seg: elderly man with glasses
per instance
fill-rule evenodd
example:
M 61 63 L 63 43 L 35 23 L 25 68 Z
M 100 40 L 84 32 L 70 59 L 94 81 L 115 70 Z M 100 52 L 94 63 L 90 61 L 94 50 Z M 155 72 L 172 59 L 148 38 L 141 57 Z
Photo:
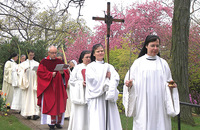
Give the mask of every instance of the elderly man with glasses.
M 55 46 L 50 46 L 48 49 L 48 56 L 41 61 L 37 71 L 38 79 L 38 85 L 37 92 L 38 104 L 41 108 L 41 124 L 48 124 L 50 128 L 50 130 L 54 130 L 55 128 L 54 129 L 55 126 L 60 129 L 61 129 L 64 122 L 64 114 L 66 107 L 67 95 L 66 90 L 69 77 L 69 73 L 68 69 L 61 70 L 57 71 L 54 70 L 57 64 L 64 64 L 63 61 L 57 58 L 56 59 L 57 49 Z

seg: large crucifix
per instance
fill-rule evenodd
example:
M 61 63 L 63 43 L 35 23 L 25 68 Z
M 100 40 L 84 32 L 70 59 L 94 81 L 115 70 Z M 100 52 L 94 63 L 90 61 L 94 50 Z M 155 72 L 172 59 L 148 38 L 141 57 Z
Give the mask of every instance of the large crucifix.
M 110 2 L 107 2 L 107 15 L 105 15 L 105 18 L 99 17 L 92 17 L 93 20 L 100 20 L 105 21 L 105 22 L 107 26 L 107 48 L 106 46 L 107 50 L 107 61 L 109 64 L 109 44 L 110 30 L 110 26 L 114 20 L 114 22 L 124 22 L 124 19 L 114 19 L 110 14 Z
M 109 44 L 110 30 L 110 26 L 114 20 L 114 22 L 124 22 L 124 19 L 113 19 L 113 18 L 110 14 L 110 2 L 107 2 L 107 15 L 105 15 L 105 18 L 99 17 L 94 17 L 91 19 L 96 20 L 101 20 L 105 21 L 105 22 L 107 25 L 107 47 L 106 45 L 107 51 L 107 61 L 109 64 Z M 108 130 L 108 100 L 106 100 L 106 130 Z

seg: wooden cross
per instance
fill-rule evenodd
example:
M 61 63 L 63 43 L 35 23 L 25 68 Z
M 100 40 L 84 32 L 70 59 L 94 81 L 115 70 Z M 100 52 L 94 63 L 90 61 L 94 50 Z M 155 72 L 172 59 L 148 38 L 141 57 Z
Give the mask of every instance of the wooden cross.
M 109 44 L 110 30 L 110 26 L 114 20 L 114 22 L 124 22 L 124 19 L 113 19 L 113 18 L 110 14 L 110 2 L 107 2 L 107 15 L 105 15 L 105 18 L 99 17 L 92 17 L 93 20 L 101 20 L 105 21 L 105 22 L 107 25 L 107 60 L 109 64 Z
M 110 14 L 110 2 L 107 2 L 107 15 L 105 15 L 105 18 L 99 17 L 94 17 L 91 19 L 96 20 L 101 20 L 105 21 L 105 22 L 107 25 L 107 61 L 109 64 L 109 44 L 110 30 L 110 26 L 114 20 L 114 22 L 124 22 L 124 20 L 122 19 L 113 19 L 113 18 Z M 106 100 L 106 130 L 108 130 L 108 100 Z

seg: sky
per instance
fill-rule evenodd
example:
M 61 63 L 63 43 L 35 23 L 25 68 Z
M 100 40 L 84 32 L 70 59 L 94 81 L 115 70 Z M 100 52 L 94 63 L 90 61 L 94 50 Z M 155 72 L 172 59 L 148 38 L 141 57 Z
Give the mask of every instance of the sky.
M 107 11 L 107 2 L 110 2 L 110 9 L 112 12 L 112 8 L 115 4 L 116 5 L 119 7 L 123 6 L 124 7 L 132 5 L 133 3 L 145 1 L 147 0 L 85 0 L 84 6 L 81 10 L 81 15 L 84 15 L 79 18 L 81 18 L 85 19 L 86 23 L 86 25 L 92 29 L 93 31 L 93 29 L 96 25 L 100 25 L 100 21 L 98 21 L 92 20 L 92 17 L 103 17 L 105 16 L 104 12 Z M 74 8 L 73 9 L 69 10 L 70 14 L 71 12 L 72 18 L 76 19 L 78 15 L 78 9 Z
M 90 29 L 94 31 L 94 27 L 98 25 L 100 25 L 100 21 L 92 20 L 92 17 L 105 17 L 105 16 L 104 12 L 107 11 L 107 2 L 110 2 L 110 10 L 112 13 L 113 6 L 117 5 L 118 9 L 119 8 L 123 7 L 124 8 L 129 6 L 133 4 L 134 3 L 143 3 L 147 1 L 148 2 L 157 1 L 159 0 L 85 0 L 85 2 L 81 10 L 81 15 L 83 16 L 79 17 L 85 19 L 86 23 L 87 26 L 91 28 Z M 69 10 L 68 10 L 71 15 L 71 16 L 73 19 L 77 19 L 78 15 L 78 11 L 79 9 L 74 7 L 70 7 Z M 40 6 L 44 7 L 50 4 L 50 1 L 56 2 L 56 0 L 40 0 L 42 1 Z M 59 0 L 62 4 L 60 5 L 66 5 L 66 1 L 68 0 Z M 169 3 L 173 1 L 174 0 L 165 0 L 165 2 L 169 2 Z M 35 0 L 31 0 L 29 1 L 33 1 Z M 198 15 L 199 17 L 199 12 Z
M 91 28 L 90 29 L 94 31 L 94 29 L 93 29 L 96 25 L 100 25 L 100 21 L 98 21 L 92 20 L 92 17 L 105 17 L 105 16 L 104 12 L 107 11 L 107 2 L 110 2 L 110 10 L 112 13 L 113 6 L 117 5 L 118 9 L 119 8 L 123 7 L 124 8 L 133 4 L 134 3 L 140 3 L 148 1 L 149 2 L 154 0 L 85 0 L 85 2 L 81 10 L 81 15 L 83 16 L 79 17 L 85 19 L 86 23 L 87 26 Z M 78 15 L 78 13 L 79 9 L 74 7 L 70 7 L 68 10 L 71 15 L 71 16 L 73 19 L 77 19 Z M 40 6 L 43 8 L 47 7 L 47 5 L 51 5 L 51 2 L 49 1 L 57 2 L 54 0 L 40 0 L 42 1 Z M 60 5 L 66 5 L 66 0 L 60 0 L 60 1 L 62 4 Z M 29 1 L 33 1 L 35 0 L 31 0 Z

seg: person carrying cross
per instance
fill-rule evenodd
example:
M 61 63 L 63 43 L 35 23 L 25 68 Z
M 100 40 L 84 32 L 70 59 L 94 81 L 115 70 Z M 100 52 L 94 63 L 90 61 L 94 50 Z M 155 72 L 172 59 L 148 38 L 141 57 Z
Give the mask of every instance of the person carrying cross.
M 112 65 L 104 62 L 104 49 L 102 45 L 101 44 L 97 44 L 93 46 L 91 56 L 91 63 L 87 65 L 86 72 L 86 98 L 88 105 L 88 130 L 118 130 L 122 130 L 121 122 L 116 102 L 118 98 L 119 90 L 118 92 L 117 88 L 119 81 L 119 76 L 117 72 Z M 108 112 L 107 129 L 106 127 L 106 100 L 108 100 Z

